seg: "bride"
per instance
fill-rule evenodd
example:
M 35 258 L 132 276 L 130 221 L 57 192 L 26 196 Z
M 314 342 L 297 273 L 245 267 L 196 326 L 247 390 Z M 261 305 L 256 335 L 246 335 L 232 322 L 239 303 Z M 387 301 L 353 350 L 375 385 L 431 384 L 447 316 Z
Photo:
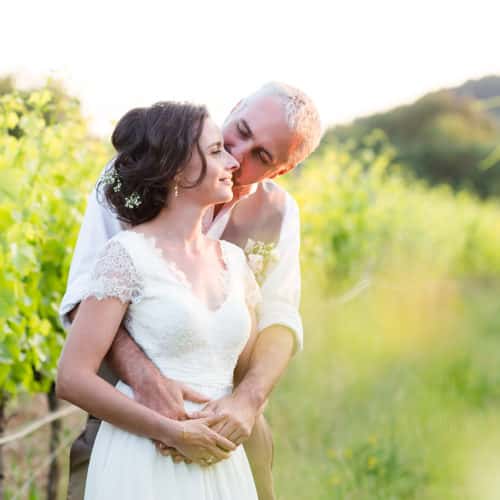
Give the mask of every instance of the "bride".
M 99 189 L 105 201 L 128 227 L 106 243 L 87 281 L 85 299 L 80 305 L 59 361 L 56 386 L 58 398 L 67 400 L 103 420 L 92 451 L 85 489 L 85 500 L 140 499 L 257 499 L 252 473 L 242 446 L 237 446 L 210 428 L 224 419 L 225 415 L 209 416 L 183 421 L 169 419 L 135 401 L 132 389 L 120 380 L 114 387 L 99 377 L 97 372 L 122 321 L 136 342 L 165 375 L 178 380 L 214 399 L 227 395 L 245 372 L 255 338 L 254 312 L 259 296 L 259 290 L 241 249 L 226 241 L 209 239 L 202 232 L 203 216 L 207 208 L 232 199 L 232 174 L 239 166 L 237 161 L 224 150 L 221 132 L 208 115 L 205 107 L 163 101 L 150 107 L 131 110 L 117 124 L 111 139 L 118 155 L 100 182 Z M 189 461 L 177 463 L 158 452 L 153 440 L 180 451 Z M 185 401 L 185 408 L 190 413 L 198 412 L 202 405 Z

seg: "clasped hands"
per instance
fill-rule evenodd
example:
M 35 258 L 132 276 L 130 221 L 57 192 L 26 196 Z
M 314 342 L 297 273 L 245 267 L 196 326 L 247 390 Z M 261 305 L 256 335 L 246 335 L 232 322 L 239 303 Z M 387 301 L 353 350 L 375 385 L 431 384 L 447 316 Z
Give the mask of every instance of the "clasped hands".
M 157 373 L 141 383 L 134 388 L 134 398 L 140 403 L 171 419 L 177 420 L 179 424 L 179 431 L 175 441 L 175 447 L 168 446 L 164 442 L 153 440 L 158 450 L 163 456 L 171 456 L 174 462 L 196 463 L 207 466 L 229 457 L 230 453 L 250 436 L 257 417 L 257 411 L 244 396 L 232 394 L 216 400 L 211 400 L 182 383 Z M 199 411 L 188 414 L 184 408 L 184 400 L 206 405 Z

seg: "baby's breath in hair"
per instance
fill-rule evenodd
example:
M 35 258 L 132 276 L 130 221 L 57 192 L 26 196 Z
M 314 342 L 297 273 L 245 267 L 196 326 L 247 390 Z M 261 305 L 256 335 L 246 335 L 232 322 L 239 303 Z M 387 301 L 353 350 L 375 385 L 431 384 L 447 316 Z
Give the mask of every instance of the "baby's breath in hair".
M 135 208 L 141 205 L 142 203 L 141 197 L 140 197 L 138 193 L 134 192 L 131 195 L 125 198 L 125 207 L 131 209 Z
M 103 185 L 109 185 L 113 186 L 113 190 L 115 193 L 120 191 L 122 184 L 120 179 L 116 170 L 113 165 L 102 177 L 102 181 Z

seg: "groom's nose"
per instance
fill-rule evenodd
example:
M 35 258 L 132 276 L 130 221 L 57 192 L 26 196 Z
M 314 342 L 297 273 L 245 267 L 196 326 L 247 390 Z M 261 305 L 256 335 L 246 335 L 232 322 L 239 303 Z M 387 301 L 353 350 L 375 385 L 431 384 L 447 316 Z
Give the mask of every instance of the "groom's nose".
M 240 166 L 245 160 L 245 158 L 248 152 L 248 148 L 246 144 L 244 143 L 240 143 L 242 144 L 238 144 L 232 145 L 229 149 L 229 153 L 236 159 Z

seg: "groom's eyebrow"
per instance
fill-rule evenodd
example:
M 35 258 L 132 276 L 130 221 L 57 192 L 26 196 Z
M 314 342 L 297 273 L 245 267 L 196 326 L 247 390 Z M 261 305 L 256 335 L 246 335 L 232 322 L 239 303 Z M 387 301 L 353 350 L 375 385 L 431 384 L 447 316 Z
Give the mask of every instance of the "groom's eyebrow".
M 246 130 L 247 135 L 253 138 L 253 133 L 251 129 L 246 120 L 242 118 L 241 121 L 242 124 Z M 269 157 L 269 162 L 272 163 L 274 162 L 274 156 L 265 148 L 261 146 L 260 147 L 261 151 Z

